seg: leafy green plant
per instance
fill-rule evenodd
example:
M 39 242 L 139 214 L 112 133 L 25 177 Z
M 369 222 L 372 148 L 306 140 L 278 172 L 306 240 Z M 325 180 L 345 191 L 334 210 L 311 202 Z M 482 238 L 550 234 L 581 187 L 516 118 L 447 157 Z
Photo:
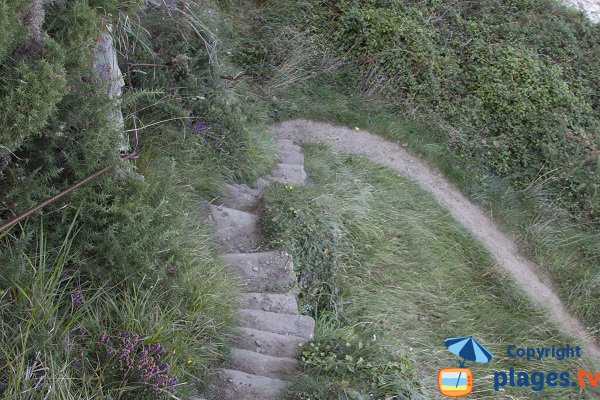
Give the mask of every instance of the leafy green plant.
M 351 329 L 339 329 L 330 333 L 325 337 L 320 337 L 303 345 L 302 350 L 302 363 L 306 373 L 323 377 L 328 376 L 334 379 L 339 383 L 329 388 L 329 396 L 355 400 L 369 398 L 381 399 L 397 396 L 401 398 L 410 398 L 411 394 L 416 392 L 417 383 L 412 380 L 412 363 L 406 359 L 400 358 L 394 359 L 389 355 L 382 354 L 381 348 L 371 339 L 364 339 Z M 324 394 L 316 394 L 317 390 L 311 391 L 305 389 L 299 396 L 303 399 L 321 399 Z
M 338 258 L 337 249 L 337 234 L 328 221 L 321 218 L 321 212 L 313 206 L 300 207 L 296 206 L 285 206 L 289 201 L 288 197 L 298 197 L 303 196 L 303 188 L 290 185 L 284 185 L 274 184 L 269 187 L 268 201 L 265 207 L 261 222 L 263 229 L 271 240 L 272 246 L 285 245 L 295 256 L 295 270 L 301 290 L 300 295 L 302 299 L 304 311 L 316 317 L 323 311 L 332 311 L 339 312 L 341 305 L 337 303 L 339 291 L 334 280 L 335 267 Z

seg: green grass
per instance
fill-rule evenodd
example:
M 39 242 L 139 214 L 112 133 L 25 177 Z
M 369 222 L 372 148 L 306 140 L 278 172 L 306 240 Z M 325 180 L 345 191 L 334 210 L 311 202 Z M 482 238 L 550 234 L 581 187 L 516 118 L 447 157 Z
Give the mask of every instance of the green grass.
M 550 277 L 561 298 L 578 318 L 597 335 L 600 330 L 600 287 L 597 283 L 600 275 L 596 267 L 600 254 L 600 233 L 591 224 L 574 220 L 571 215 L 552 201 L 552 196 L 547 193 L 543 179 L 532 183 L 528 188 L 521 190 L 514 188 L 506 181 L 454 153 L 447 140 L 451 133 L 443 126 L 429 124 L 425 121 L 403 117 L 385 110 L 381 105 L 347 93 L 335 86 L 322 82 L 318 84 L 309 84 L 287 91 L 275 106 L 278 110 L 278 119 L 302 117 L 361 128 L 407 146 L 408 150 L 425 160 L 433 167 L 439 170 L 473 200 L 487 209 L 495 222 L 510 234 L 524 254 L 539 265 L 542 271 Z
M 515 42 L 515 47 L 532 49 L 543 55 L 538 66 L 547 72 L 560 65 L 564 73 L 562 78 L 575 94 L 596 104 L 587 116 L 597 119 L 597 100 L 591 95 L 597 74 L 592 74 L 593 66 L 588 63 L 598 51 L 597 41 L 588 36 L 599 28 L 553 1 L 535 2 L 500 1 L 497 8 L 481 3 L 392 1 L 380 3 L 366 0 L 340 3 L 269 2 L 242 8 L 243 14 L 232 13 L 244 35 L 231 50 L 257 85 L 259 95 L 270 108 L 270 115 L 274 121 L 301 117 L 365 129 L 402 144 L 441 172 L 474 201 L 482 205 L 502 229 L 515 240 L 523 253 L 549 277 L 564 303 L 597 337 L 600 330 L 600 275 L 597 266 L 600 255 L 600 233 L 595 219 L 583 217 L 576 210 L 583 203 L 568 196 L 573 187 L 559 183 L 564 179 L 584 180 L 586 191 L 595 185 L 595 173 L 581 175 L 573 171 L 563 174 L 564 164 L 554 172 L 535 167 L 529 177 L 500 173 L 489 165 L 492 159 L 511 149 L 504 144 L 505 134 L 519 142 L 531 132 L 520 134 L 521 122 L 517 122 L 518 128 L 501 134 L 501 149 L 492 148 L 497 129 L 490 124 L 473 132 L 471 124 L 480 114 L 471 103 L 453 109 L 453 104 L 467 101 L 473 93 L 459 88 L 472 78 L 484 81 L 489 78 L 484 72 L 472 73 L 467 67 L 472 63 L 464 59 L 457 68 L 453 61 L 472 53 L 468 47 L 478 41 L 477 51 L 489 51 Z M 492 100 L 496 101 L 502 96 L 515 96 L 526 109 L 513 110 L 505 107 L 500 131 L 520 112 L 536 114 L 534 118 L 525 118 L 527 125 L 539 116 L 528 100 L 527 92 L 533 88 L 537 97 L 541 84 L 526 80 L 513 87 L 501 84 Z M 436 90 L 417 91 L 435 81 L 435 76 L 427 75 L 413 81 L 418 87 L 394 84 L 424 70 L 417 68 L 405 74 L 403 62 L 423 62 L 422 51 L 428 52 L 431 41 L 435 42 L 430 64 L 440 62 L 440 54 L 447 58 L 441 70 L 433 69 L 434 74 L 451 74 L 451 78 L 440 81 Z M 386 28 L 407 40 L 395 40 L 409 50 L 396 66 L 385 50 L 386 42 L 378 29 Z M 411 40 L 423 33 L 421 29 L 403 31 L 403 25 L 389 26 L 384 22 L 389 18 L 426 19 L 423 24 L 435 37 L 426 35 L 424 42 Z M 493 70 L 503 61 L 492 54 L 489 58 L 495 61 L 482 68 Z M 593 124 L 588 127 L 590 143 L 598 139 Z M 553 140 L 538 140 L 552 152 Z M 370 53 L 365 49 L 370 39 L 375 49 Z M 343 29 L 358 30 L 344 35 L 338 34 Z M 456 51 L 456 44 L 466 43 L 464 50 Z M 512 71 L 515 64 L 507 61 L 505 68 Z M 564 115 L 576 119 L 576 109 Z M 571 139 L 562 141 L 561 146 L 572 146 Z M 518 161 L 517 155 L 508 157 L 511 164 Z M 588 201 L 595 202 L 591 189 Z M 452 94 L 439 95 L 448 88 Z M 566 79 L 573 74 L 579 76 L 574 80 Z M 558 138 L 566 131 L 559 127 Z M 370 13 L 355 12 L 364 8 Z M 552 58 L 553 66 L 545 65 Z
M 301 287 L 301 295 L 306 311 L 319 318 L 316 342 L 328 342 L 333 337 L 347 336 L 349 328 L 365 341 L 371 340 L 385 354 L 398 360 L 405 357 L 413 362 L 412 373 L 409 368 L 401 376 L 406 386 L 417 392 L 419 387 L 410 383 L 418 378 L 424 398 L 436 398 L 437 369 L 456 366 L 459 360 L 443 348 L 443 338 L 450 336 L 473 335 L 487 345 L 496 358 L 490 365 L 469 365 L 475 373 L 475 398 L 495 395 L 492 386 L 492 372 L 512 368 L 528 371 L 577 371 L 579 364 L 587 365 L 589 360 L 535 363 L 517 362 L 506 357 L 506 346 L 513 343 L 522 346 L 551 346 L 568 342 L 538 309 L 532 306 L 503 270 L 494 263 L 490 255 L 427 194 L 395 172 L 362 159 L 335 152 L 325 147 L 313 145 L 305 147 L 306 165 L 311 184 L 290 190 L 281 186 L 271 187 L 266 196 L 264 226 L 274 245 L 284 245 L 293 253 Z M 350 376 L 349 383 L 308 363 L 304 375 L 296 387 L 297 394 L 309 398 L 331 399 L 344 392 L 351 398 L 359 398 L 356 389 L 365 397 L 369 392 L 360 376 Z M 536 393 L 529 389 L 509 388 L 502 394 L 508 398 L 562 398 L 578 392 L 573 389 L 548 388 Z M 584 392 L 581 398 L 593 398 L 599 393 Z M 406 394 L 406 389 L 396 387 L 397 392 Z
M 148 290 L 134 284 L 125 284 L 118 290 L 108 284 L 98 288 L 81 280 L 81 276 L 70 270 L 72 244 L 77 235 L 73 230 L 82 231 L 75 220 L 69 234 L 59 249 L 47 249 L 47 240 L 41 227 L 38 231 L 38 246 L 35 254 L 26 255 L 29 265 L 28 277 L 3 289 L 0 295 L 0 368 L 1 372 L 0 391 L 4 399 L 27 398 L 81 399 L 101 396 L 116 399 L 145 398 L 169 398 L 174 394 L 192 394 L 195 385 L 207 384 L 211 363 L 222 361 L 225 350 L 225 338 L 232 326 L 234 298 L 225 296 L 231 284 L 221 264 L 207 254 L 197 254 L 190 268 L 180 268 L 181 282 L 166 291 L 157 285 Z M 178 386 L 174 388 L 161 387 L 157 390 L 151 390 L 149 385 L 153 380 L 143 381 L 137 367 L 143 346 L 159 342 L 164 348 L 164 354 L 154 354 L 156 365 L 169 362 L 168 376 L 179 378 Z M 103 333 L 109 336 L 115 349 L 120 349 L 122 336 L 128 332 L 139 335 L 141 342 L 132 350 L 133 370 L 126 371 L 118 356 L 109 354 L 101 339 Z M 82 293 L 82 304 L 76 304 L 72 297 L 74 293 Z M 208 235 L 194 237 L 200 243 L 206 243 Z

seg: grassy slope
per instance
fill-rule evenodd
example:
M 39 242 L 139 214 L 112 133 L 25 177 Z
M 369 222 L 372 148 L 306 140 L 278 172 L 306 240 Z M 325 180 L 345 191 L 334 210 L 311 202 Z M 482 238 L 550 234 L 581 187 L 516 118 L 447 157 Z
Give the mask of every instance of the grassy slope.
M 301 277 L 305 277 L 307 269 L 316 268 L 312 240 L 321 243 L 323 238 L 336 237 L 331 246 L 337 259 L 327 283 L 341 291 L 336 299 L 339 323 L 326 322 L 328 313 L 323 314 L 316 340 L 321 341 L 336 330 L 330 326 L 352 326 L 370 336 L 375 334 L 379 343 L 389 353 L 414 360 L 415 375 L 421 380 L 425 399 L 436 397 L 436 372 L 439 368 L 455 366 L 458 360 L 443 348 L 443 339 L 448 336 L 473 335 L 482 340 L 497 357 L 491 364 L 482 366 L 468 365 L 474 370 L 476 387 L 473 399 L 492 395 L 491 371 L 513 367 L 527 371 L 577 370 L 577 362 L 516 363 L 505 356 L 506 345 L 514 343 L 520 346 L 546 346 L 566 341 L 516 289 L 509 278 L 495 265 L 487 252 L 424 192 L 392 171 L 364 160 L 333 152 L 325 147 L 307 146 L 306 163 L 310 183 L 306 188 L 288 189 L 277 186 L 269 190 L 266 201 L 267 213 L 265 224 L 272 239 L 289 247 L 294 253 Z M 334 398 L 335 392 L 351 386 L 314 368 L 308 368 L 307 376 L 297 384 L 298 393 L 320 394 L 322 399 Z M 528 390 L 509 388 L 505 398 L 524 396 L 531 398 L 563 398 L 576 390 L 547 389 L 537 394 Z M 310 302 L 311 294 L 323 282 L 304 280 L 304 298 Z M 588 392 L 583 398 L 594 398 Z
M 549 276 L 562 299 L 577 316 L 595 333 L 599 331 L 597 282 L 598 282 L 597 262 L 600 256 L 600 233 L 584 223 L 573 221 L 565 210 L 555 206 L 545 191 L 543 184 L 533 184 L 525 190 L 517 190 L 501 179 L 480 169 L 466 160 L 456 156 L 448 147 L 442 127 L 428 125 L 422 121 L 401 117 L 387 111 L 377 104 L 339 90 L 335 85 L 309 84 L 288 92 L 280 99 L 278 118 L 302 117 L 360 127 L 399 143 L 407 144 L 408 149 L 439 170 L 473 200 L 486 208 L 497 223 L 515 240 L 522 251 L 541 267 L 543 272 Z
M 332 41 L 333 34 L 321 32 L 326 28 L 317 24 L 323 9 L 313 3 L 267 2 L 265 6 L 245 9 L 239 25 L 250 24 L 245 27 L 246 37 L 237 48 L 237 56 L 251 76 L 261 83 L 275 120 L 302 117 L 360 127 L 407 145 L 410 150 L 438 168 L 466 194 L 489 210 L 495 220 L 518 244 L 523 252 L 539 265 L 551 279 L 561 298 L 581 321 L 596 334 L 600 331 L 600 297 L 597 265 L 600 258 L 599 233 L 593 221 L 572 218 L 568 211 L 556 202 L 556 192 L 551 187 L 553 175 L 532 178 L 529 184 L 518 187 L 490 172 L 485 160 L 467 156 L 457 146 L 456 140 L 465 140 L 477 148 L 479 132 L 467 138 L 460 123 L 455 129 L 431 117 L 423 118 L 418 110 L 411 117 L 391 111 L 390 99 L 376 94 L 387 81 L 375 72 L 368 78 L 379 83 L 371 86 L 364 82 L 365 67 L 351 51 L 341 51 L 339 43 Z M 495 26 L 498 42 L 509 43 L 511 38 L 554 55 L 567 73 L 572 74 L 581 68 L 583 75 L 590 76 L 587 69 L 593 57 L 580 57 L 578 63 L 570 63 L 571 58 L 563 57 L 565 52 L 579 53 L 597 48 L 597 43 L 583 34 L 592 28 L 579 16 L 562 8 L 555 2 L 551 4 L 557 14 L 539 12 L 551 2 L 538 5 L 513 3 L 511 7 L 488 9 L 483 5 L 482 15 L 469 17 L 477 28 L 471 33 L 485 41 L 488 33 L 479 24 Z M 472 3 L 449 4 L 436 2 L 451 14 Z M 528 19 L 523 12 L 510 11 L 512 6 L 535 9 Z M 403 103 L 410 95 L 395 93 L 395 103 Z M 580 93 L 590 91 L 593 85 L 578 85 Z M 449 96 L 434 97 L 430 101 L 438 105 Z M 437 36 L 442 41 L 447 33 L 443 24 Z M 421 106 L 423 114 L 430 115 L 434 110 Z M 518 23 L 503 23 L 518 18 Z M 457 111 L 471 109 L 460 106 Z M 249 21 L 261 21 L 260 26 Z M 522 93 L 517 87 L 515 93 Z

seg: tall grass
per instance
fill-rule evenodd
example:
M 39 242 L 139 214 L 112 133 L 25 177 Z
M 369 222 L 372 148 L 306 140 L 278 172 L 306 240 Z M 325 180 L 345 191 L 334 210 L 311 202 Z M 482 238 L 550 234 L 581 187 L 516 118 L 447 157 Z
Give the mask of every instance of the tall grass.
M 73 260 L 71 253 L 76 228 L 74 222 L 60 248 L 49 250 L 43 228 L 39 228 L 36 253 L 25 255 L 30 269 L 17 281 L 5 276 L 0 299 L 0 394 L 5 399 L 25 398 L 32 399 L 74 399 L 108 397 L 116 399 L 145 398 L 180 398 L 207 384 L 212 372 L 212 364 L 221 361 L 226 351 L 227 336 L 232 324 L 234 299 L 223 294 L 230 290 L 231 283 L 222 265 L 213 258 L 210 264 L 199 263 L 195 257 L 207 255 L 190 253 L 189 265 L 180 267 L 182 279 L 167 291 L 157 282 L 146 284 L 121 282 L 118 289 L 107 284 L 99 287 L 84 279 L 69 266 Z M 167 363 L 166 372 L 170 378 L 178 378 L 177 385 L 152 387 L 153 378 L 144 378 L 136 368 L 126 369 L 119 352 L 110 353 L 102 338 L 104 334 L 112 339 L 110 345 L 117 351 L 128 333 L 141 336 L 139 344 L 133 348 L 131 357 L 134 363 L 142 356 L 143 346 L 159 343 L 164 349 L 164 353 L 154 355 L 155 364 Z
M 474 398 L 563 398 L 576 394 L 584 398 L 595 398 L 599 393 L 568 388 L 548 388 L 540 392 L 522 388 L 507 388 L 501 393 L 492 389 L 492 372 L 511 368 L 527 371 L 568 371 L 574 374 L 580 365 L 589 366 L 591 361 L 587 358 L 563 361 L 524 362 L 509 358 L 506 354 L 508 344 L 533 347 L 559 345 L 569 342 L 526 297 L 480 245 L 423 191 L 394 172 L 362 159 L 334 152 L 324 146 L 305 146 L 306 165 L 311 184 L 291 191 L 280 187 L 272 187 L 267 194 L 265 227 L 274 243 L 286 245 L 294 255 L 301 279 L 309 269 L 322 270 L 324 260 L 312 251 L 323 237 L 332 237 L 335 245 L 327 248 L 334 253 L 329 266 L 333 271 L 324 278 L 302 283 L 302 299 L 311 301 L 315 288 L 328 287 L 327 295 L 335 293 L 335 307 L 325 302 L 309 304 L 308 311 L 320 306 L 320 327 L 315 341 L 327 340 L 337 329 L 332 329 L 331 312 L 335 313 L 334 323 L 359 331 L 363 339 L 377 342 L 387 354 L 410 359 L 413 363 L 413 374 L 420 382 L 424 398 L 437 398 L 437 369 L 456 366 L 459 360 L 444 348 L 443 339 L 450 336 L 472 335 L 481 340 L 496 357 L 489 365 L 469 365 L 475 375 Z M 305 373 L 309 376 L 297 384 L 298 393 L 321 393 L 322 398 L 333 398 L 335 391 L 323 396 L 323 388 L 332 386 L 339 392 L 348 394 L 354 381 L 341 385 L 317 374 L 309 365 Z M 411 382 L 408 375 L 403 381 Z

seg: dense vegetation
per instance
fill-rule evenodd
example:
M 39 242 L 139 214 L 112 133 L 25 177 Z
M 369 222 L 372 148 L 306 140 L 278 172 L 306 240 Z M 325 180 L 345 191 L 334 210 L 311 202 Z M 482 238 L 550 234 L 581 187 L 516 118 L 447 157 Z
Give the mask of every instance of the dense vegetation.
M 356 72 L 347 82 L 361 89 L 362 93 L 379 95 L 392 110 L 437 117 L 449 128 L 446 139 L 461 157 L 467 157 L 498 175 L 509 178 L 517 187 L 523 188 L 538 180 L 543 180 L 558 202 L 579 217 L 595 219 L 600 211 L 598 159 L 600 120 L 600 104 L 597 89 L 600 85 L 600 27 L 586 20 L 583 16 L 553 0 L 535 1 L 498 0 L 490 2 L 379 0 L 347 0 L 343 1 L 303 2 L 268 4 L 267 13 L 278 13 L 293 21 L 301 32 L 323 35 L 337 54 L 346 58 Z M 255 28 L 260 33 L 276 37 L 277 17 L 274 22 Z
M 511 231 L 527 254 L 542 266 L 571 310 L 597 333 L 600 329 L 599 218 L 600 28 L 554 0 L 496 0 L 487 2 L 386 0 L 219 2 L 182 1 L 175 11 L 143 6 L 141 0 L 88 0 L 54 1 L 0 0 L 0 223 L 107 165 L 115 169 L 0 236 L 0 394 L 5 398 L 147 398 L 189 394 L 206 384 L 214 363 L 224 358 L 234 302 L 230 282 L 213 250 L 200 201 L 212 199 L 224 179 L 250 181 L 268 169 L 274 155 L 264 127 L 267 109 L 272 120 L 303 116 L 363 127 L 399 142 L 437 166 Z M 303 190 L 271 187 L 264 222 L 272 241 L 295 252 L 305 312 L 318 318 L 317 339 L 303 348 L 304 373 L 291 395 L 303 398 L 347 398 L 427 395 L 431 373 L 419 384 L 411 360 L 429 371 L 455 361 L 447 358 L 426 361 L 421 355 L 454 329 L 469 330 L 491 344 L 509 338 L 534 345 L 557 335 L 513 288 L 478 246 L 425 196 L 404 180 L 365 162 L 312 146 L 307 157 L 313 186 Z M 121 103 L 107 98 L 90 65 L 97 38 L 110 25 L 126 82 Z M 131 147 L 139 146 L 141 157 L 133 162 L 119 161 L 120 128 L 108 118 L 117 105 L 122 108 Z M 444 271 L 459 265 L 458 291 L 440 290 Z M 468 309 L 451 307 L 466 293 L 478 299 Z M 428 241 L 429 251 L 411 241 L 407 231 Z M 444 326 L 439 310 L 455 314 L 456 320 Z M 403 200 L 404 209 L 389 201 L 389 195 Z M 398 332 L 408 332 L 411 350 Z M 404 278 L 411 272 L 420 289 Z M 404 238 L 387 244 L 382 237 Z M 373 296 L 386 283 L 391 289 Z M 513 328 L 498 334 L 500 324 Z M 150 376 L 142 366 L 157 368 Z M 392 225 L 383 215 L 395 215 Z M 491 292 L 480 296 L 480 286 Z
M 226 355 L 235 299 L 230 280 L 212 247 L 210 230 L 203 216 L 202 201 L 211 198 L 225 179 L 252 179 L 269 167 L 271 160 L 270 142 L 262 125 L 261 113 L 239 99 L 244 90 L 230 90 L 218 77 L 229 72 L 226 56 L 221 49 L 224 32 L 218 40 L 213 31 L 229 29 L 214 4 L 189 2 L 183 7 L 169 12 L 157 7 L 146 8 L 141 1 L 87 0 L 40 2 L 0 1 L 0 6 L 0 159 L 0 218 L 3 222 L 105 166 L 115 166 L 108 173 L 0 235 L 0 395 L 4 398 L 79 398 L 146 399 L 187 395 L 207 384 L 213 366 Z M 97 39 L 111 25 L 126 86 L 120 105 L 108 98 L 91 65 Z M 132 150 L 139 145 L 140 158 L 132 162 L 120 162 L 118 148 L 122 128 L 110 120 L 112 111 L 121 105 Z

